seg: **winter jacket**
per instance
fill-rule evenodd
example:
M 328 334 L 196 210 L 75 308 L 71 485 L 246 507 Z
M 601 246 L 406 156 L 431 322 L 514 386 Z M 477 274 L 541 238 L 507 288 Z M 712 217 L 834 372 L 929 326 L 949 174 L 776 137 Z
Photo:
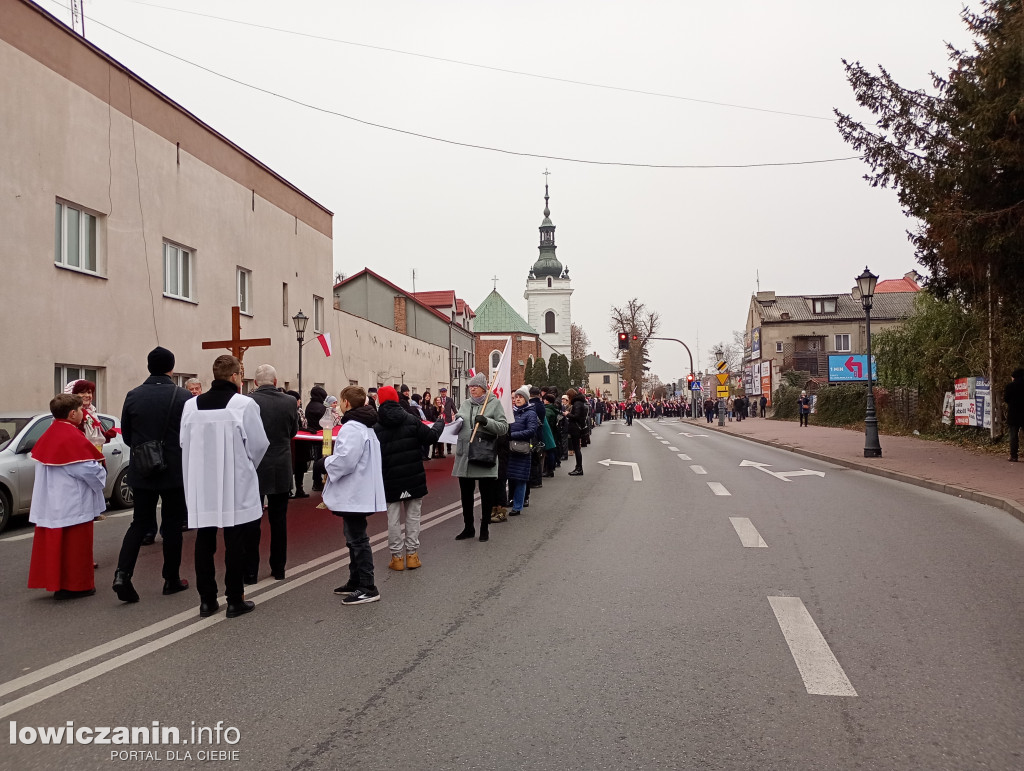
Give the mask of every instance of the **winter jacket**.
M 428 427 L 405 411 L 398 402 L 390 401 L 381 404 L 378 410 L 378 421 L 373 428 L 380 442 L 383 478 L 386 499 L 388 503 L 410 498 L 423 498 L 427 493 L 426 476 L 423 464 L 422 446 L 436 443 L 444 427 L 443 420 L 436 421 L 432 427 Z
M 587 425 L 588 413 L 588 409 L 585 398 L 578 394 L 572 401 L 567 421 L 569 436 L 575 440 L 581 437 Z
M 559 413 L 554 404 L 547 404 L 545 407 L 545 419 L 541 427 L 543 441 L 545 446 L 545 450 L 552 450 L 556 448 L 558 441 L 556 437 L 558 418 Z
M 377 412 L 367 403 L 361 407 L 350 410 L 343 415 L 342 426 L 336 437 L 333 453 L 324 460 L 326 479 L 323 495 L 323 501 L 333 513 L 340 516 L 346 514 L 369 514 L 385 511 L 387 507 L 382 479 L 381 447 L 373 428 L 377 421 Z
M 307 422 L 308 430 L 315 433 L 321 430 L 320 421 L 327 409 L 324 402 L 327 396 L 326 390 L 319 386 L 314 386 L 310 392 L 310 398 L 305 408 L 305 414 Z
M 475 418 L 482 413 L 487 422 L 478 429 L 494 436 L 508 434 L 508 423 L 503 409 L 498 399 L 489 397 L 485 405 L 475 405 L 470 398 L 461 403 L 457 414 L 464 419 L 457 441 L 452 476 L 468 478 L 497 478 L 498 465 L 487 467 L 468 464 L 468 448 L 475 425 Z
M 295 399 L 277 390 L 275 386 L 269 384 L 258 387 L 249 397 L 260 406 L 260 415 L 270 444 L 257 469 L 261 495 L 288 493 L 291 488 L 293 473 L 291 450 L 292 439 L 298 430 L 298 417 Z
M 1018 426 L 1024 425 L 1024 383 L 1019 379 L 1011 381 L 1004 389 L 1004 400 L 1007 405 L 1007 423 L 1011 425 Z
M 184 405 L 191 397 L 188 391 L 175 385 L 167 375 L 151 375 L 144 383 L 128 392 L 122 409 L 121 424 L 123 442 L 132 448 L 151 440 L 162 440 L 166 470 L 146 477 L 140 476 L 129 457 L 128 483 L 135 489 L 166 490 L 183 487 L 182 458 L 179 441 L 180 423 Z
M 514 422 L 508 426 L 510 439 L 531 442 L 535 440 L 540 425 L 533 404 L 528 404 L 521 407 L 513 407 Z M 511 480 L 529 480 L 531 469 L 531 455 L 510 452 L 508 461 L 507 478 Z
M 528 402 L 528 406 L 533 408 L 538 418 L 537 430 L 535 437 L 536 441 L 539 442 L 543 440 L 541 428 L 546 418 L 546 413 L 543 400 L 539 397 L 533 397 Z

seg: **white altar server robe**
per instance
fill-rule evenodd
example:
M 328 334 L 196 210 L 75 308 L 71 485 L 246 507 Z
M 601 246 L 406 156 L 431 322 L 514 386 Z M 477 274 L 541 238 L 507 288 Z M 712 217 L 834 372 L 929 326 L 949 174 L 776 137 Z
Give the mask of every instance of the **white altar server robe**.
M 182 450 L 182 468 L 190 528 L 213 527 L 229 527 L 260 519 L 263 510 L 256 469 L 269 445 L 260 415 L 259 405 L 247 396 L 234 394 L 224 409 L 198 410 L 195 399 L 186 402 L 181 421 L 180 439 Z
M 336 437 L 333 453 L 324 460 L 327 478 L 322 495 L 323 501 L 332 512 L 367 514 L 386 511 L 387 505 L 383 483 L 380 443 L 373 429 L 355 420 L 345 422 Z

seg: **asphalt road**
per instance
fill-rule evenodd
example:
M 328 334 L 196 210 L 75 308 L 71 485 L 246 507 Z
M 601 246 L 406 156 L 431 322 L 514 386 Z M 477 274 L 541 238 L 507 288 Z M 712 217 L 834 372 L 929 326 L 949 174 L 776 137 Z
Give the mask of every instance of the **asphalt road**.
M 583 477 L 547 479 L 521 517 L 491 527 L 491 541 L 453 541 L 462 523 L 448 461 L 432 461 L 422 540 L 423 570 L 389 572 L 383 536 L 375 538 L 379 604 L 343 608 L 332 590 L 348 576 L 340 521 L 301 503 L 291 511 L 289 574 L 284 583 L 265 578 L 249 595 L 258 608 L 246 617 L 199 619 L 194 591 L 161 597 L 159 546 L 145 547 L 135 577 L 143 602 L 120 605 L 108 587 L 127 516 L 97 523 L 98 595 L 64 604 L 24 587 L 31 544 L 26 527 L 0 536 L 0 712 L 8 725 L 0 769 L 162 768 L 176 752 L 178 768 L 301 769 L 1022 769 L 1024 761 L 1024 524 L 994 509 L 701 430 L 700 423 L 636 421 L 630 429 L 615 421 L 595 430 Z M 16 729 L 169 725 L 189 744 L 69 745 L 10 743 L 10 721 Z M 191 728 L 218 725 L 238 729 L 219 742 L 192 742 Z M 208 762 L 200 752 L 238 752 L 236 760 Z M 141 760 L 111 760 L 111 752 L 155 752 Z M 598 465 L 600 459 L 638 463 L 639 482 L 628 465 Z M 183 575 L 192 578 L 189 535 Z

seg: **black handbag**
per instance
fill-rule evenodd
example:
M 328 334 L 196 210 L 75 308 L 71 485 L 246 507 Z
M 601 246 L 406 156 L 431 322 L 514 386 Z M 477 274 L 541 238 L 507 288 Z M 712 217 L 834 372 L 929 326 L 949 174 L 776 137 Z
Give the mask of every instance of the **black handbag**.
M 509 449 L 511 453 L 525 455 L 529 455 L 531 452 L 531 442 L 524 440 L 509 440 Z
M 145 478 L 153 477 L 167 470 L 167 465 L 164 453 L 164 441 L 168 427 L 176 389 L 172 385 L 171 399 L 169 403 L 163 431 L 159 440 L 150 440 L 139 444 L 131 449 L 130 462 L 136 473 Z
M 496 436 L 480 431 L 476 431 L 476 437 L 468 444 L 467 459 L 469 464 L 484 467 L 492 467 L 496 464 L 497 460 L 496 446 L 497 440 Z

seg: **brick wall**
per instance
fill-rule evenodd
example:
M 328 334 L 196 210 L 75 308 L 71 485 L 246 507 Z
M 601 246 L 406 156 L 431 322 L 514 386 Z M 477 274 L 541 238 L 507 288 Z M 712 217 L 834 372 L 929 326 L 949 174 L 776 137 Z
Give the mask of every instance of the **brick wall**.
M 406 297 L 397 294 L 394 298 L 394 327 L 396 331 L 402 334 L 407 334 L 407 324 Z
M 535 360 L 540 357 L 541 344 L 538 337 L 534 335 L 512 333 L 512 347 L 511 388 L 516 389 L 525 384 L 523 379 L 525 364 L 532 355 Z M 493 334 L 477 335 L 476 344 L 476 369 L 490 379 L 492 375 L 490 355 L 494 350 L 503 351 L 505 344 L 505 340 L 495 340 L 481 339 L 481 337 L 489 337 Z M 496 336 L 501 333 L 492 333 Z M 518 364 L 522 361 L 523 365 Z

